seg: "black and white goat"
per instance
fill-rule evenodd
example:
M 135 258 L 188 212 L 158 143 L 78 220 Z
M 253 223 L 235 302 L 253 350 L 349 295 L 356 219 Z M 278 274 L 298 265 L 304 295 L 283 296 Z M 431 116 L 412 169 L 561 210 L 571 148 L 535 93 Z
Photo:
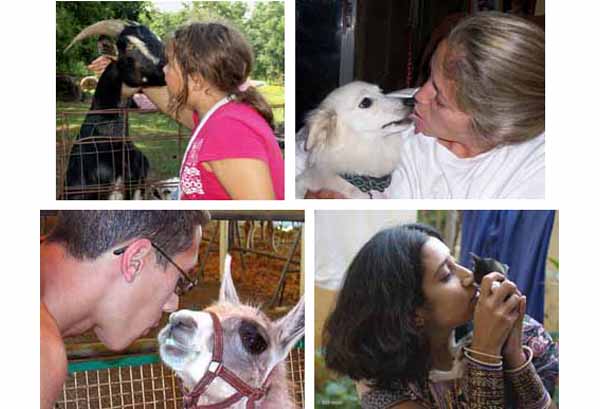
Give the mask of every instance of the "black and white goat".
M 115 193 L 120 191 L 118 198 L 131 199 L 143 197 L 143 188 L 149 169 L 149 162 L 145 155 L 126 139 L 128 131 L 124 116 L 116 109 L 120 108 L 122 87 L 159 86 L 165 85 L 163 70 L 165 63 L 164 46 L 160 39 L 146 27 L 137 23 L 118 20 L 104 20 L 87 27 L 76 36 L 66 49 L 66 51 L 76 43 L 88 37 L 99 35 L 116 38 L 117 59 L 109 64 L 100 77 L 91 105 L 91 112 L 87 114 L 81 127 L 76 141 L 71 150 L 66 175 L 66 187 L 63 199 L 105 199 L 116 198 Z M 93 111 L 115 109 L 102 113 Z

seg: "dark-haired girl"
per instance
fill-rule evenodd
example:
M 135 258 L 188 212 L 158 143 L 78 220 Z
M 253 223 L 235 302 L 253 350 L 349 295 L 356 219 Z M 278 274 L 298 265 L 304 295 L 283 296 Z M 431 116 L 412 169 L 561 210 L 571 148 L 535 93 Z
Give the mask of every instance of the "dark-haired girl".
M 332 369 L 358 381 L 362 408 L 468 408 L 472 409 L 529 408 L 535 409 L 553 407 L 550 397 L 558 374 L 558 356 L 556 346 L 540 324 L 525 315 L 526 300 L 514 284 L 499 273 L 491 273 L 485 276 L 480 286 L 475 285 L 471 271 L 456 263 L 437 231 L 427 226 L 412 224 L 387 229 L 378 233 L 365 244 L 350 264 L 334 310 L 328 318 L 324 330 L 326 364 Z M 473 332 L 455 342 L 454 329 L 470 321 L 473 325 Z

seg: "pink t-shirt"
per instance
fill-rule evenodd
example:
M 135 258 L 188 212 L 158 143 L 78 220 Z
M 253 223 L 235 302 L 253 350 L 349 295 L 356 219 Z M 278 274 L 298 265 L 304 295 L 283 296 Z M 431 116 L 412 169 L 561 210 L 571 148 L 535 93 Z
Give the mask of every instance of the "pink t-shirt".
M 233 101 L 230 101 L 217 109 L 208 119 L 189 148 L 181 169 L 180 182 L 181 199 L 188 200 L 226 200 L 231 198 L 214 174 L 203 167 L 202 162 L 234 158 L 252 158 L 261 160 L 269 166 L 272 183 L 276 200 L 284 200 L 284 163 L 282 154 L 272 130 L 263 117 L 249 105 Z M 194 112 L 194 123 L 198 126 L 198 116 Z

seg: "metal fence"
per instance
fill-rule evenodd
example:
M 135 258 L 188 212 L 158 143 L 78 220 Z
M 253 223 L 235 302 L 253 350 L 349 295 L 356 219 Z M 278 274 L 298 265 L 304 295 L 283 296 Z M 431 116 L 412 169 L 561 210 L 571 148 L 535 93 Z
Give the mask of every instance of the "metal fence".
M 138 199 L 165 200 L 173 198 L 171 193 L 176 190 L 178 183 L 175 179 L 178 175 L 179 169 L 191 132 L 173 121 L 157 130 L 148 125 L 145 117 L 158 114 L 164 116 L 159 110 L 149 109 L 118 108 L 114 109 L 87 111 L 77 110 L 65 110 L 57 112 L 56 125 L 56 199 L 75 198 L 79 195 L 86 195 L 88 199 Z M 112 183 L 99 183 L 82 186 L 68 186 L 66 178 L 70 156 L 75 150 L 80 150 L 80 158 L 88 164 L 111 164 L 113 174 L 129 175 L 139 170 L 140 164 L 134 161 L 138 150 L 149 160 L 149 167 L 141 170 L 148 175 L 142 179 L 135 178 L 128 184 L 123 181 Z M 107 114 L 120 116 L 104 123 L 97 122 L 93 125 L 104 130 L 111 135 L 94 136 L 78 139 L 80 128 L 86 114 L 101 115 Z M 278 123 L 275 130 L 276 138 L 283 152 L 284 146 L 283 125 Z M 79 169 L 71 169 L 71 173 L 78 172 L 83 175 L 86 170 L 82 163 Z M 273 110 L 284 110 L 284 104 L 272 106 Z M 106 162 L 103 158 L 109 157 L 114 160 Z
M 179 382 L 172 371 L 161 363 L 157 355 L 151 354 L 130 357 L 81 360 L 69 363 L 69 375 L 60 398 L 54 406 L 58 409 L 91 409 L 160 408 L 164 409 L 177 408 L 183 408 L 182 396 Z M 297 407 L 304 408 L 304 348 L 294 348 L 287 359 L 288 375 L 290 389 Z

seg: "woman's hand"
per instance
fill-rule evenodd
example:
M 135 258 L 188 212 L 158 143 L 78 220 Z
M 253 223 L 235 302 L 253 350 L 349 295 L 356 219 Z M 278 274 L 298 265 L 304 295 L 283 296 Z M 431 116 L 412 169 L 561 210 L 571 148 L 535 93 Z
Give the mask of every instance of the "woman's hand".
M 524 352 L 523 353 L 522 343 L 523 321 L 526 309 L 526 297 L 522 296 L 520 300 L 519 309 L 519 315 L 509 335 L 502 351 L 502 355 L 504 359 L 505 369 L 513 369 L 519 367 L 525 362 L 527 358 Z
M 471 349 L 485 354 L 500 355 L 503 347 L 520 314 L 519 308 L 521 301 L 516 285 L 497 272 L 493 272 L 484 276 L 481 285 L 479 299 L 475 308 L 474 319 L 474 329 Z M 496 281 L 498 284 L 491 289 Z M 481 358 L 484 362 L 488 360 Z
M 331 190 L 323 189 L 318 191 L 313 191 L 307 190 L 304 198 L 307 199 L 349 199 L 338 192 Z

